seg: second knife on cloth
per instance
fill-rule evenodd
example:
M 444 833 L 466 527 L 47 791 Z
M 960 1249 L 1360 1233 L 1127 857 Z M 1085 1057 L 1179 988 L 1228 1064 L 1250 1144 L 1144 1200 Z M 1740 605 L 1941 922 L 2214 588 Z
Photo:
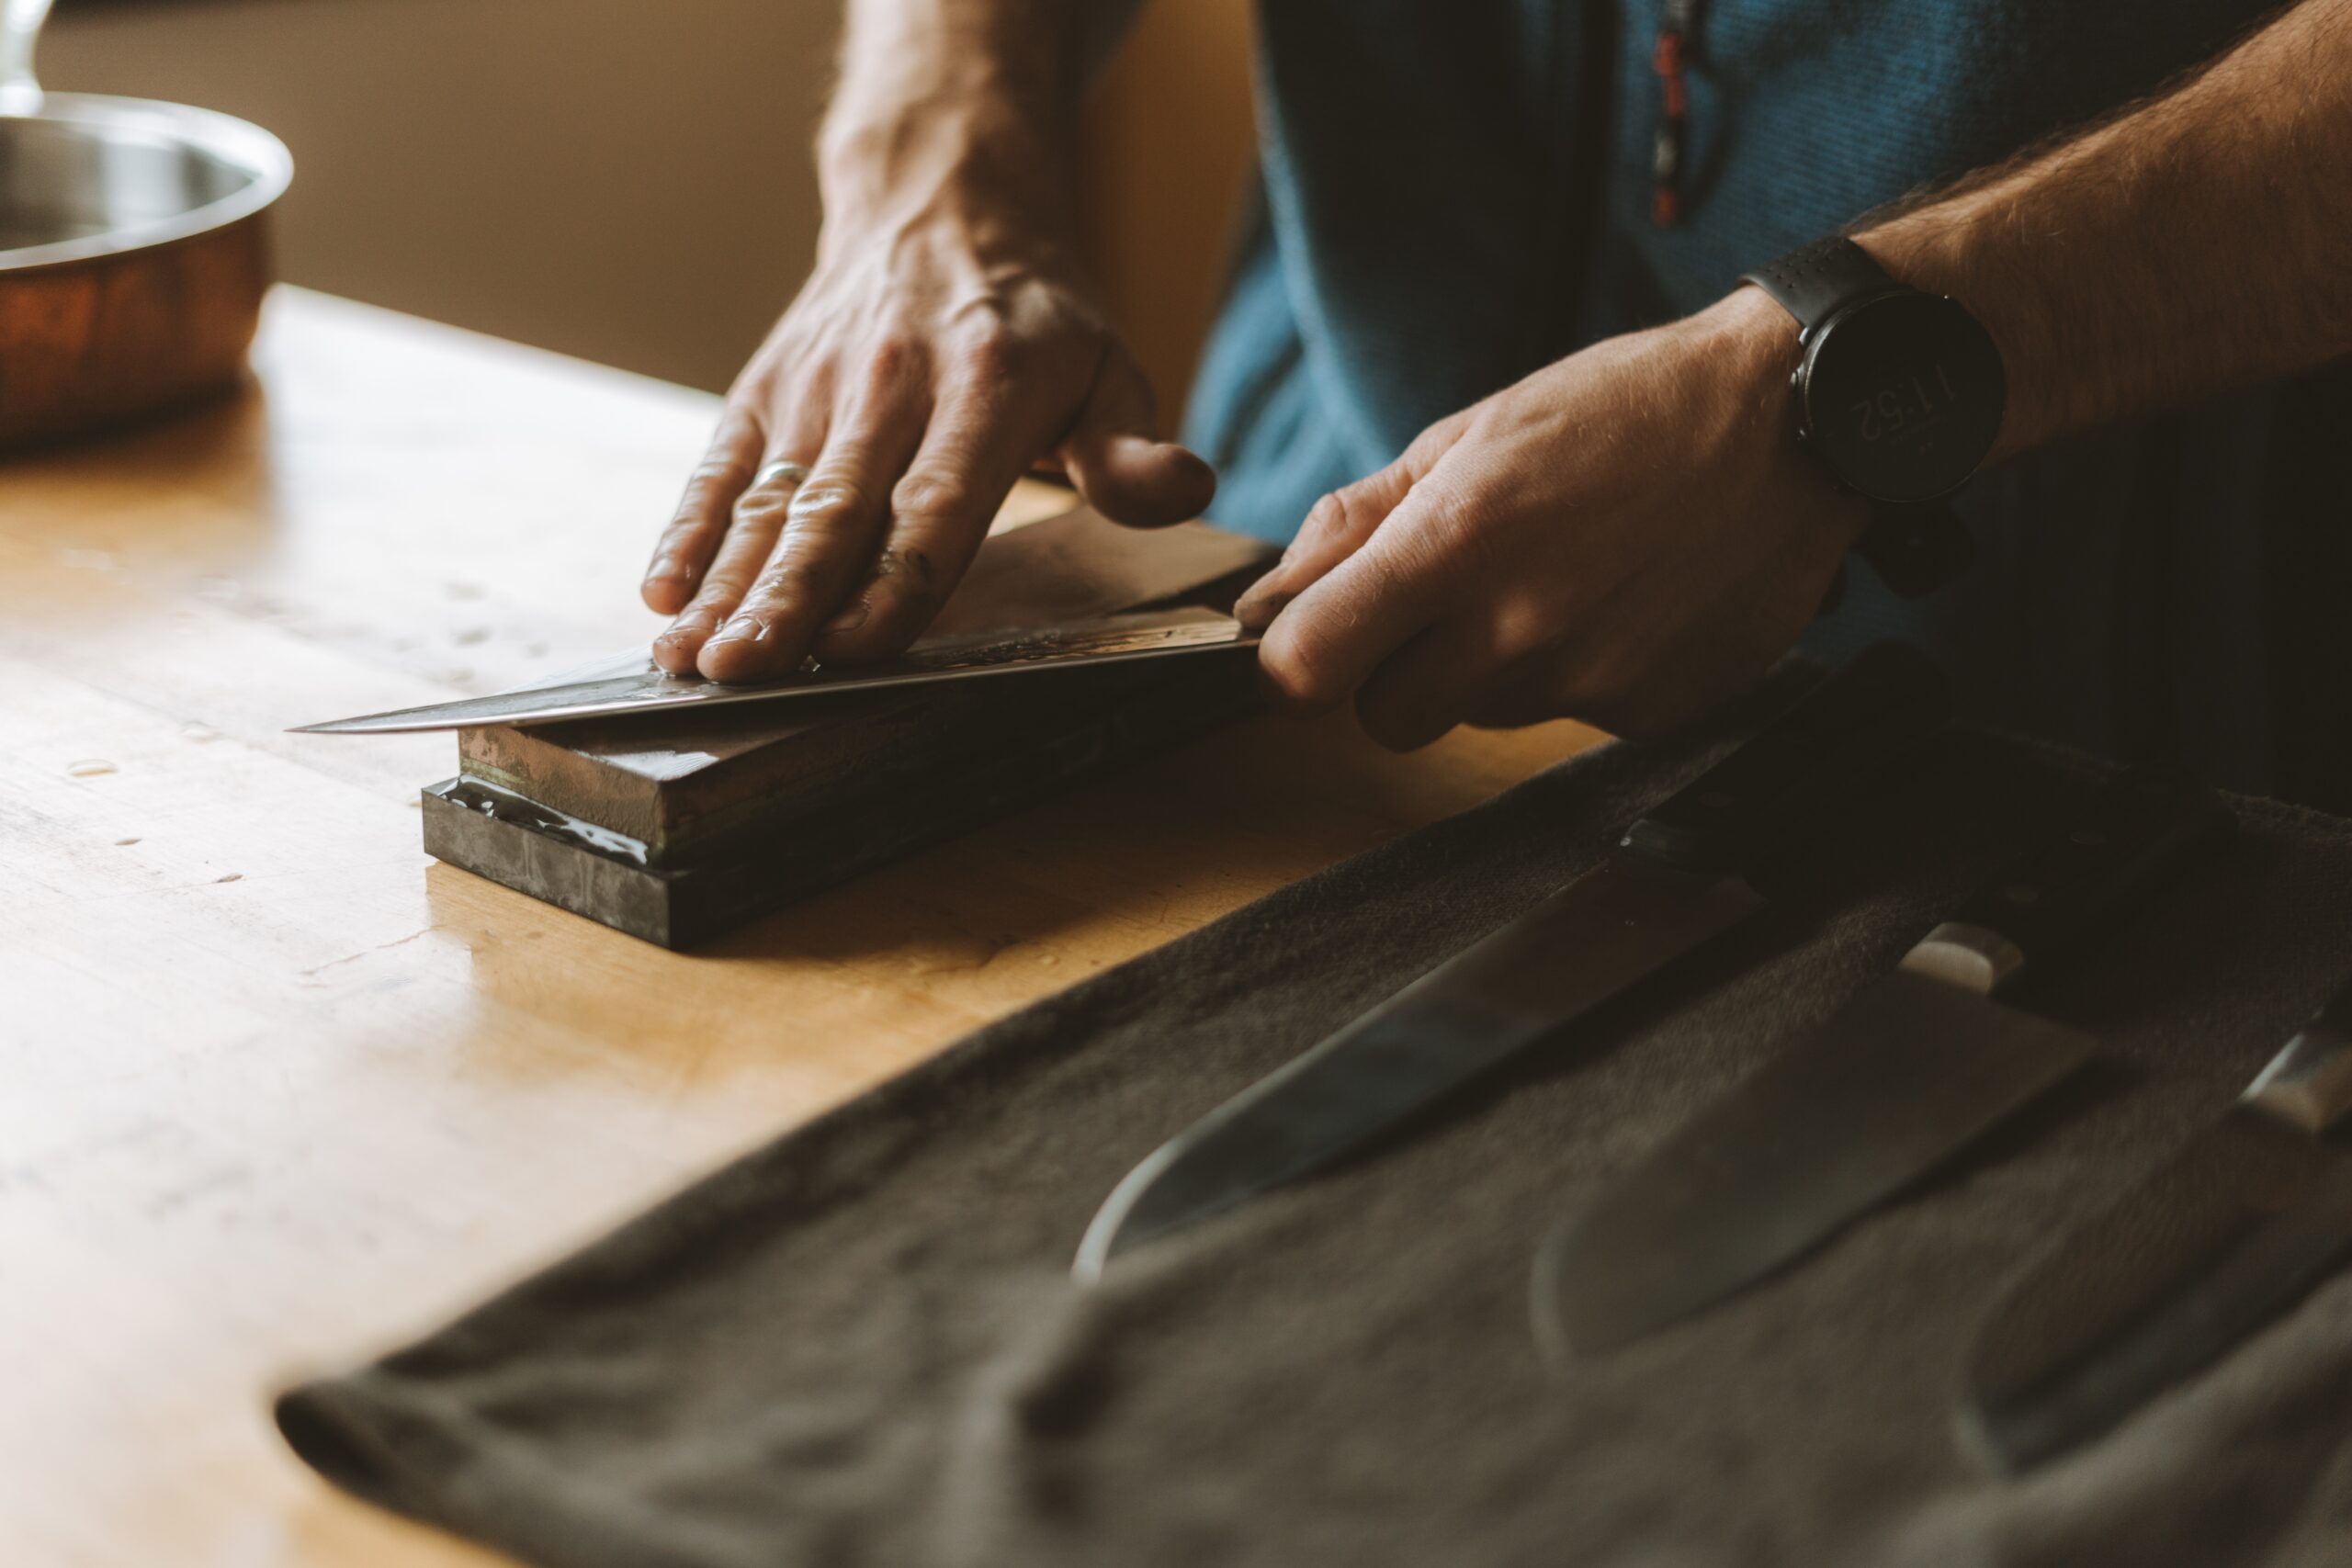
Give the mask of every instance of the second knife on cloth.
M 2134 769 L 2117 777 L 2017 867 L 1985 885 L 1813 1037 L 1779 1056 L 1661 1145 L 1547 1237 L 1534 1262 L 1532 1310 L 1538 1344 L 1551 1361 L 1607 1349 L 1697 1312 L 1788 1263 L 1933 1168 L 2082 1066 L 2096 1043 L 2087 1035 L 2011 1005 L 2007 998 L 2028 976 L 2040 977 L 2226 828 L 2230 817 L 2210 790 L 2169 774 Z
M 1782 716 L 1634 825 L 1608 860 L 1196 1122 L 1138 1165 L 1110 1194 L 1085 1234 L 1072 1272 L 1083 1282 L 1097 1280 L 1114 1253 L 1179 1230 L 1316 1169 L 1765 907 L 1747 874 L 1799 822 L 1869 790 L 1948 716 L 1950 698 L 1944 677 L 1923 654 L 1898 644 L 1881 644 L 1826 678 Z
M 2054 1242 L 2007 1288 L 1968 1357 L 1961 1412 L 1962 1441 L 1993 1469 L 2016 1473 L 2101 1434 L 2160 1391 L 2192 1375 L 2245 1340 L 2352 1254 L 2352 1147 L 2333 1134 L 2352 1121 L 2352 985 L 2346 986 L 2270 1062 L 2229 1111 L 2091 1219 Z

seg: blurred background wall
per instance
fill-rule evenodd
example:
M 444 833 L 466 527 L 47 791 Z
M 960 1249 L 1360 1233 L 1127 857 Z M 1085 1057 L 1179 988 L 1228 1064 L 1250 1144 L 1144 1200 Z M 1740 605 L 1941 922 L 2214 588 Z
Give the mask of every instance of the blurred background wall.
M 279 268 L 288 280 L 688 384 L 721 389 L 806 274 L 820 219 L 808 148 L 832 65 L 839 0 L 59 0 L 39 62 L 50 87 L 161 97 L 223 109 L 269 127 L 292 147 L 299 171 L 278 226 Z M 1114 309 L 1174 410 L 1214 304 L 1250 153 L 1247 0 L 1156 0 L 1089 111 L 1085 156 L 1090 251 Z

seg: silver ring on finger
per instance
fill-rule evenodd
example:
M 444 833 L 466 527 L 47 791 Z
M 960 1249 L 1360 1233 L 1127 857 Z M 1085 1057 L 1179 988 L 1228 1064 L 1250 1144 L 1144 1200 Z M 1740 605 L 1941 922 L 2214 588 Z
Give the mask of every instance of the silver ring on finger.
M 771 462 L 761 468 L 754 477 L 752 488 L 756 489 L 776 486 L 787 486 L 796 489 L 808 479 L 810 468 L 799 462 L 786 459 Z

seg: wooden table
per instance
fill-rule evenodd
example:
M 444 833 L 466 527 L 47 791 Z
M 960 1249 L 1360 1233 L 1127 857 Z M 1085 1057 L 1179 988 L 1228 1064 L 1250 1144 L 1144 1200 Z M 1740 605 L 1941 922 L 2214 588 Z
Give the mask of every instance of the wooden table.
M 419 1332 L 729 1156 L 900 1070 L 984 1021 L 1167 940 L 1324 863 L 1473 803 L 1592 739 L 1576 726 L 1456 737 L 1407 759 L 1375 750 L 1345 720 L 1250 724 L 822 897 L 697 956 L 664 953 L 425 859 L 418 848 L 417 785 L 450 772 L 450 739 L 288 737 L 286 725 L 490 689 L 623 647 L 653 627 L 632 593 L 642 554 L 714 417 L 712 399 L 309 293 L 275 298 L 248 396 L 123 439 L 0 465 L 0 1256 L 1 1259 L 0 1559 L 24 1564 L 485 1564 L 491 1556 L 342 1499 L 291 1459 L 267 1422 L 275 1385 Z

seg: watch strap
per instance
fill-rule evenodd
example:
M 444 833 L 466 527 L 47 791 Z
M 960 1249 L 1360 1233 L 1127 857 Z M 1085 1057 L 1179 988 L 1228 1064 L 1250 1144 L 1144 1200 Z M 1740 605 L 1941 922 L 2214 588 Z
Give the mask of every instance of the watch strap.
M 1808 330 L 1817 328 L 1838 310 L 1862 299 L 1901 290 L 1904 287 L 1885 272 L 1858 243 L 1839 234 L 1808 243 L 1765 265 L 1742 275 L 1742 282 L 1756 284 Z

